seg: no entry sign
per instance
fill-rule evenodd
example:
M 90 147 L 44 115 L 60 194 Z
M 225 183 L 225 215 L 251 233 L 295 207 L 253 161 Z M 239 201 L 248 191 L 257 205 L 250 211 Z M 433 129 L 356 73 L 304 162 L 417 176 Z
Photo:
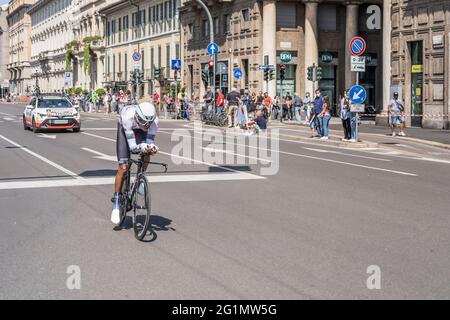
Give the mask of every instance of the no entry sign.
M 359 56 L 363 54 L 365 52 L 366 48 L 366 44 L 365 40 L 361 37 L 354 37 L 350 42 L 349 47 L 350 51 L 352 54 L 353 55 Z

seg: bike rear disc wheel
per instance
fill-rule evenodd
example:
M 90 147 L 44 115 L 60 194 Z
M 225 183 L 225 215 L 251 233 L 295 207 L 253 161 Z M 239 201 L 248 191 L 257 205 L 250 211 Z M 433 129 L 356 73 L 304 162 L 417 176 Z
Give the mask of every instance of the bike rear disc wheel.
M 151 207 L 151 199 L 150 186 L 147 179 L 143 174 L 136 181 L 134 194 L 133 201 L 133 227 L 135 234 L 136 239 L 143 240 L 146 235 L 148 229 L 150 225 Z M 139 189 L 143 188 L 143 194 L 139 194 Z

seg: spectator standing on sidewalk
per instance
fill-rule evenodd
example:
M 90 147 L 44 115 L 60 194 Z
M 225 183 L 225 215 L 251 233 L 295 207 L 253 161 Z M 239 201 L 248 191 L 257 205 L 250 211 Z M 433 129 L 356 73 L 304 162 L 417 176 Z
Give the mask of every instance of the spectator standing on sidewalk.
M 225 101 L 225 97 L 220 89 L 217 90 L 216 105 L 216 111 L 218 114 L 223 112 L 224 108 Z
M 321 123 L 319 115 L 322 113 L 324 100 L 322 96 L 321 97 L 321 93 L 320 89 L 317 89 L 315 93 L 316 93 L 316 95 L 313 102 L 314 107 L 313 108 L 313 112 L 315 116 L 314 119 L 314 128 L 316 132 L 319 137 L 323 136 L 322 132 Z
M 323 107 L 322 111 L 319 116 L 321 124 L 322 131 L 322 135 L 321 139 L 324 140 L 328 140 L 329 138 L 329 123 L 331 119 L 331 108 L 328 96 L 323 97 Z
M 240 99 L 240 95 L 237 89 L 238 88 L 233 87 L 231 92 L 228 93 L 226 99 L 226 103 L 228 106 L 228 120 L 229 128 L 234 127 L 232 126 L 238 127 L 239 125 L 237 121 L 237 112 L 242 103 L 242 100 Z
M 212 90 L 210 86 L 207 87 L 207 91 L 205 94 L 203 98 L 205 103 L 206 109 L 207 107 L 207 112 L 209 113 L 213 112 L 213 104 L 214 96 Z
M 93 90 L 91 97 L 91 101 L 93 105 L 95 112 L 99 112 L 99 106 L 98 101 L 99 103 L 99 98 L 96 92 L 94 91 Z
M 299 125 L 303 124 L 302 123 L 302 119 L 301 114 L 302 110 L 303 102 L 301 98 L 298 93 L 295 93 L 294 96 L 294 110 L 296 122 Z
M 290 96 L 290 92 L 287 92 L 287 93 L 284 99 L 283 110 L 283 119 L 288 120 L 292 120 L 292 96 Z
M 350 105 L 350 101 L 346 91 L 344 92 L 344 96 L 341 100 L 340 107 L 340 116 L 344 130 L 344 136 L 343 141 L 350 141 L 351 139 L 351 118 Z
M 305 97 L 303 101 L 304 110 L 305 112 L 305 120 L 304 124 L 308 124 L 311 118 L 312 101 L 310 97 L 310 93 L 308 92 L 306 92 Z
M 398 98 L 398 94 L 399 93 L 395 92 L 391 101 L 388 107 L 389 122 L 392 133 L 392 136 L 395 137 L 396 135 L 395 129 L 397 125 L 398 126 L 400 127 L 400 132 L 397 134 L 400 136 L 406 136 L 405 131 L 404 133 L 405 125 L 405 112 L 404 114 L 405 109 L 402 103 Z
M 264 98 L 263 103 L 265 109 L 266 107 L 268 118 L 269 120 L 272 112 L 272 106 L 273 104 L 272 99 L 268 94 L 266 91 L 264 94 Z
M 273 100 L 272 107 L 272 119 L 275 120 L 280 116 L 280 99 L 278 95 L 276 95 Z

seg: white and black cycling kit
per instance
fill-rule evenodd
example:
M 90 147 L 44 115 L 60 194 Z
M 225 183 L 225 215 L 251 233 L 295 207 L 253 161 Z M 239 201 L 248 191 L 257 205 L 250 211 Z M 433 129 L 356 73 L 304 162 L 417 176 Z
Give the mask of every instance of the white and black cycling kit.
M 144 145 L 150 145 L 154 144 L 155 136 L 158 130 L 158 118 L 156 118 L 147 131 L 141 129 L 135 120 L 135 111 L 136 105 L 128 105 L 122 109 L 119 115 L 117 131 L 117 139 L 116 143 L 117 157 L 119 164 L 124 164 L 128 163 L 131 153 L 136 153 L 141 152 Z

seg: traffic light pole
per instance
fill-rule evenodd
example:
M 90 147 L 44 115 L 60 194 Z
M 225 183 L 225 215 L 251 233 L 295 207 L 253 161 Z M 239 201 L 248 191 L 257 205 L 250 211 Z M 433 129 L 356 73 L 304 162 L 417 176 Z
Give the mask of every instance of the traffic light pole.
M 202 0 L 196 0 L 197 3 L 203 8 L 207 15 L 209 21 L 210 37 L 210 43 L 214 43 L 214 28 L 212 16 L 208 8 Z M 213 105 L 215 111 L 215 104 L 216 96 L 215 83 L 216 67 L 217 57 L 217 53 L 214 52 L 213 57 L 214 64 L 213 69 L 213 82 L 212 86 L 213 98 Z

